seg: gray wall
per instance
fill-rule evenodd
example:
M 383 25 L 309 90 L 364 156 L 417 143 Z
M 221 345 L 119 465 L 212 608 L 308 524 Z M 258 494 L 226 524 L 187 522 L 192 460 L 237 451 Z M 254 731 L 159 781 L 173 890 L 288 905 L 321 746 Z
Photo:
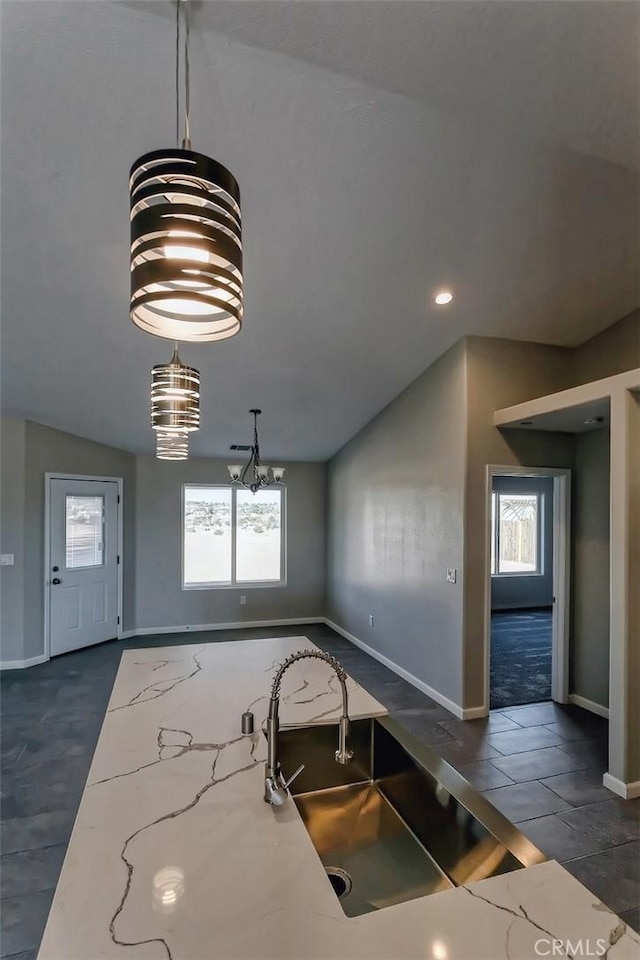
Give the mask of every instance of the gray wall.
M 0 662 L 23 660 L 24 614 L 24 512 L 25 490 L 25 421 L 3 418 L 0 439 L 0 480 L 1 484 L 0 499 L 0 553 L 14 553 L 14 566 L 0 567 Z
M 463 571 L 463 527 L 466 399 L 465 348 L 462 341 L 440 359 L 350 441 L 329 463 L 329 503 L 328 602 L 330 619 L 459 705 L 462 695 Z M 458 583 L 446 583 L 446 567 L 458 568 Z M 369 627 L 369 614 L 374 616 L 374 627 Z
M 135 624 L 138 629 L 159 627 L 276 619 L 322 617 L 325 613 L 325 534 L 326 466 L 321 463 L 287 463 L 286 475 L 288 532 L 288 582 L 284 587 L 189 590 L 182 590 L 181 551 L 182 483 L 229 483 L 226 461 L 192 458 L 183 463 L 161 462 L 152 457 L 138 457 L 136 463 L 136 579 Z M 247 605 L 240 606 L 240 594 L 247 596 Z
M 542 496 L 541 543 L 542 554 L 541 572 L 537 575 L 524 575 L 492 576 L 491 601 L 492 609 L 505 609 L 550 606 L 553 602 L 553 480 L 549 478 L 504 477 L 496 476 L 493 481 L 493 491 L 498 493 L 517 494 L 535 493 Z
M 628 571 L 629 607 L 628 636 L 629 649 L 627 679 L 627 702 L 629 706 L 629 715 L 627 721 L 628 755 L 628 778 L 630 782 L 640 781 L 640 697 L 638 693 L 640 686 L 640 444 L 640 394 L 629 394 L 630 421 L 629 426 L 629 436 L 631 441 L 629 507 L 629 567 Z
M 431 367 L 329 462 L 328 600 L 330 616 L 341 626 L 464 707 L 481 707 L 484 697 L 484 652 L 485 538 L 487 502 L 486 474 L 487 464 L 574 468 L 574 435 L 509 430 L 501 432 L 493 426 L 493 411 L 640 365 L 639 314 L 635 312 L 576 350 L 500 339 L 470 337 Z M 464 593 L 463 615 L 439 580 L 443 557 L 464 552 L 464 576 L 458 579 Z M 458 511 L 446 510 L 441 490 L 424 505 L 433 475 L 446 479 L 452 500 L 462 488 L 465 502 Z M 451 369 L 452 358 L 462 356 L 460 379 L 451 393 L 442 370 Z M 439 640 L 425 639 L 425 623 L 437 638 L 446 638 L 435 662 L 424 663 Z M 448 528 L 430 528 L 429 523 L 441 506 L 449 522 Z M 459 629 L 463 634 L 462 679 L 457 658 Z M 437 440 L 426 447 L 423 440 L 433 432 Z M 368 626 L 369 613 L 374 614 L 374 628 Z M 460 453 L 460 424 L 465 432 Z M 590 587 L 577 587 L 583 597 Z M 463 566 L 451 560 L 445 566 Z M 582 578 L 583 566 L 575 574 Z
M 568 385 L 585 383 L 640 367 L 640 310 L 637 310 L 617 322 L 573 351 L 571 365 L 572 383 Z
M 123 552 L 123 629 L 132 628 L 135 591 L 135 541 L 134 537 L 135 485 L 134 455 L 35 423 L 26 421 L 25 516 L 25 578 L 24 657 L 31 657 L 43 652 L 44 599 L 44 473 L 53 472 L 93 476 L 122 477 L 124 481 Z
M 23 660 L 43 654 L 44 602 L 44 475 L 49 472 L 124 478 L 123 630 L 269 619 L 314 618 L 325 614 L 325 546 L 326 468 L 324 464 L 287 464 L 288 546 L 288 582 L 286 587 L 183 591 L 181 587 L 181 486 L 183 482 L 228 482 L 225 462 L 193 459 L 184 464 L 159 462 L 150 457 L 140 457 L 28 421 L 2 419 L 2 552 L 15 554 L 15 566 L 2 568 L 1 661 Z M 239 593 L 246 593 L 247 605 L 239 606 Z
M 575 468 L 572 496 L 572 562 L 573 566 L 572 589 L 572 622 L 570 656 L 570 691 L 603 706 L 609 706 L 609 618 L 610 532 L 609 504 L 610 484 L 609 455 L 609 430 L 598 430 L 575 437 Z

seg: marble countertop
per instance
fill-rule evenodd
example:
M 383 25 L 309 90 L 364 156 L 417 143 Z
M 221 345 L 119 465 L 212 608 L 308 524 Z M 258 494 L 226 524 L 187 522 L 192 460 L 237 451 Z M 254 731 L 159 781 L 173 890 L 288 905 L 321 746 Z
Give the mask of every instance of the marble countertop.
M 240 960 L 349 958 L 403 960 L 534 960 L 538 957 L 567 955 L 566 940 L 576 956 L 606 956 L 608 960 L 640 960 L 640 939 L 556 862 L 549 862 L 353 918 L 344 916 L 293 802 L 275 813 L 262 799 L 266 743 L 258 728 L 266 712 L 272 673 L 287 655 L 314 644 L 301 637 L 128 650 L 124 652 L 40 949 L 39 960 L 93 960 L 99 958 L 150 960 Z M 283 681 L 281 713 L 282 725 L 334 721 L 340 713 L 340 684 L 322 662 L 307 659 L 293 666 Z M 349 679 L 350 712 L 353 718 L 385 714 L 385 708 Z M 242 737 L 239 717 L 248 707 L 255 711 L 257 733 Z

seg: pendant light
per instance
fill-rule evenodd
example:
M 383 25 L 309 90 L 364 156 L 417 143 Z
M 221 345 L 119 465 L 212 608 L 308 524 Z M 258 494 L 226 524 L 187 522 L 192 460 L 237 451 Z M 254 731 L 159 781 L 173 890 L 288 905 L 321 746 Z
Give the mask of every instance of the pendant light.
M 239 464 L 232 464 L 227 466 L 232 484 L 236 484 L 255 493 L 257 490 L 276 485 L 282 487 L 285 468 L 281 466 L 271 466 L 263 464 L 260 457 L 260 452 L 257 421 L 262 411 L 254 408 L 249 411 L 254 419 L 254 441 L 252 445 L 243 447 L 235 444 L 231 447 L 232 451 L 238 449 L 250 450 L 249 461 L 243 466 Z
M 182 363 L 176 343 L 171 363 L 156 365 L 151 370 L 151 424 L 153 429 L 165 433 L 187 433 L 198 430 L 200 425 L 200 375 L 198 370 Z
M 185 24 L 184 65 L 184 130 L 181 147 L 153 151 L 142 156 L 132 166 L 130 176 L 131 261 L 131 320 L 141 329 L 156 336 L 188 342 L 213 341 L 228 338 L 239 332 L 243 314 L 243 285 L 240 192 L 234 176 L 218 162 L 191 150 L 190 129 L 189 0 L 178 0 L 176 31 L 176 99 L 177 143 L 179 138 L 180 23 L 183 15 Z
M 176 461 L 188 459 L 189 449 L 189 438 L 188 433 L 180 431 L 164 432 L 158 431 L 156 434 L 156 458 L 163 460 Z

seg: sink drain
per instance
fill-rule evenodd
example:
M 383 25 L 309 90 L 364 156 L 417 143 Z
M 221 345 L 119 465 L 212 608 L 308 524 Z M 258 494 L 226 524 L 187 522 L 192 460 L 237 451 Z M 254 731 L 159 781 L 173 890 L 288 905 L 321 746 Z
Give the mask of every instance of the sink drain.
M 340 868 L 336 867 L 326 867 L 325 869 L 333 889 L 338 898 L 342 898 L 348 895 L 352 888 L 352 880 L 348 873 Z

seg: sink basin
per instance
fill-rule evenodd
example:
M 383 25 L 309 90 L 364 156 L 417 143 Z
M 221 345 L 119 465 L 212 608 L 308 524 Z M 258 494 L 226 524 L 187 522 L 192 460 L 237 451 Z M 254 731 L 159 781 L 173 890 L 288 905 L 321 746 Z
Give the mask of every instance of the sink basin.
M 354 761 L 344 767 L 333 760 L 337 739 L 335 725 L 322 725 L 280 730 L 280 764 L 286 778 L 303 762 L 306 768 L 292 784 L 292 797 L 345 914 L 351 917 L 544 861 L 545 856 L 446 762 L 388 717 L 353 721 L 350 729 Z

